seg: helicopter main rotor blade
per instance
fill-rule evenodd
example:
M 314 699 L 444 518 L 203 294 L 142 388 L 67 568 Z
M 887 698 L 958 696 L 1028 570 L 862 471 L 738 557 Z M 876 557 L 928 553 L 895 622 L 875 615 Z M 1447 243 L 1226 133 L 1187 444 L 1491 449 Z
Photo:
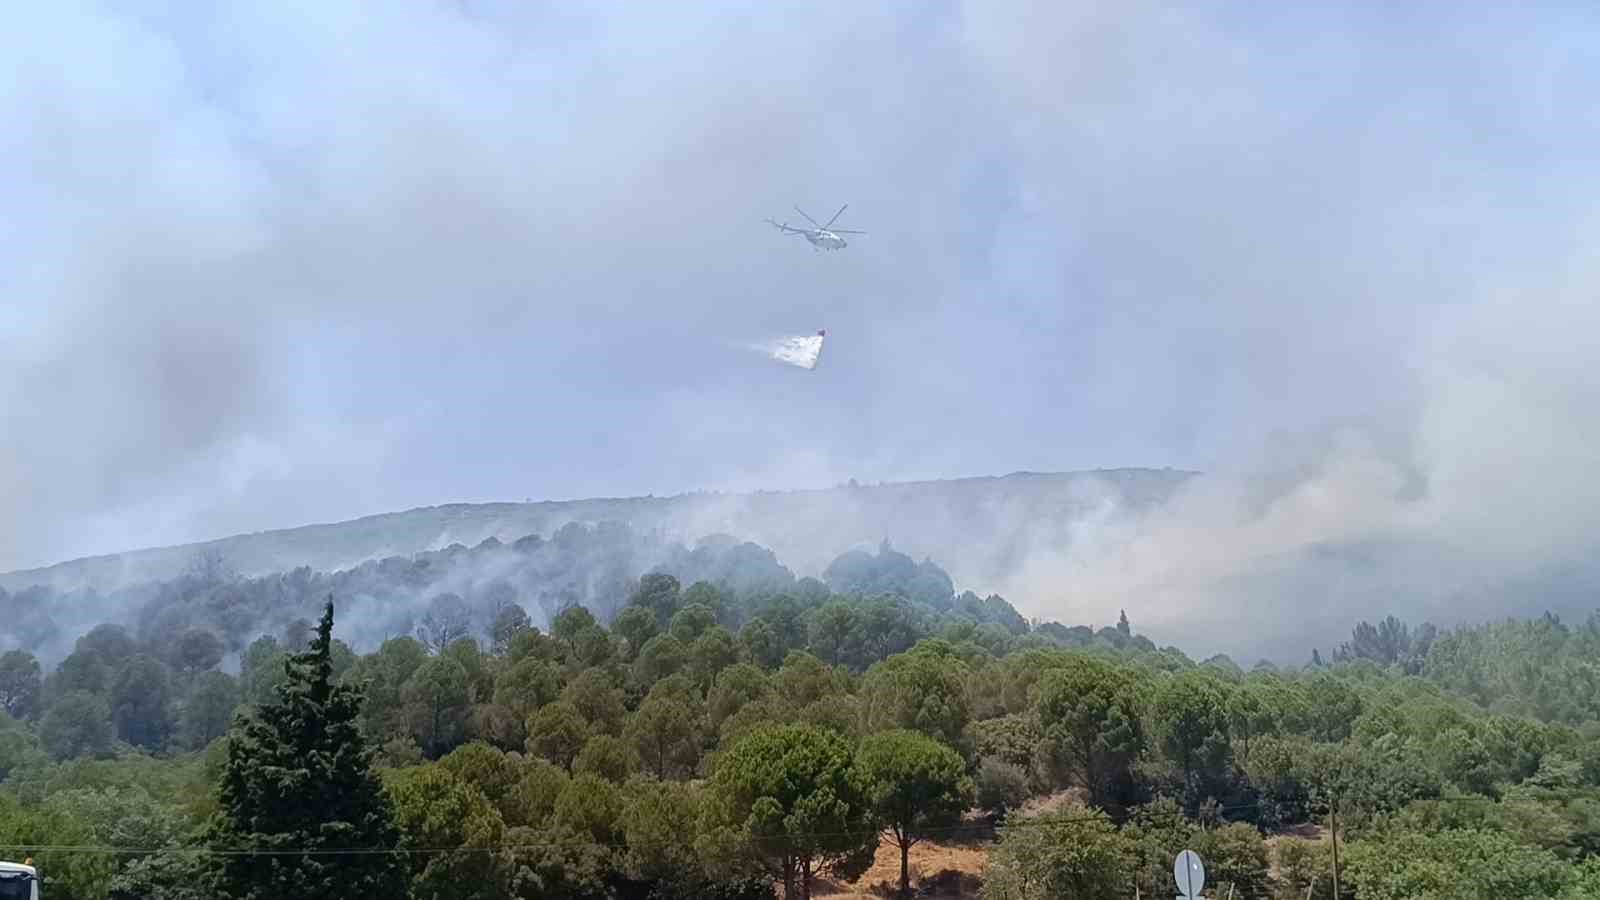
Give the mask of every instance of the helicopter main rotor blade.
M 802 210 L 796 205 L 795 208 L 802 216 L 814 226 L 821 228 L 816 221 Z
M 855 230 L 837 229 L 829 229 L 832 233 L 839 234 L 865 234 L 868 232 Z
M 826 225 L 820 227 L 825 230 L 829 229 L 845 210 L 849 204 L 844 204 L 840 209 L 828 222 Z

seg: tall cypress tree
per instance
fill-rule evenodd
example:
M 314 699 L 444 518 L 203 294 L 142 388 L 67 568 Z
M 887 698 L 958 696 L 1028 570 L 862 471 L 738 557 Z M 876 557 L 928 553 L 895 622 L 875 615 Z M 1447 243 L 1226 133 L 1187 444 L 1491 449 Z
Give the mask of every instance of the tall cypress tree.
M 287 680 L 276 687 L 277 699 L 236 720 L 229 734 L 227 761 L 219 793 L 223 809 L 210 830 L 209 843 L 218 853 L 216 871 L 218 893 L 237 900 L 278 900 L 291 897 L 306 900 L 343 900 L 404 896 L 407 884 L 403 860 L 391 852 L 399 844 L 392 809 L 371 766 L 371 754 L 356 725 L 363 696 L 357 687 L 332 684 L 331 641 L 334 607 L 330 598 L 309 650 L 286 660 Z

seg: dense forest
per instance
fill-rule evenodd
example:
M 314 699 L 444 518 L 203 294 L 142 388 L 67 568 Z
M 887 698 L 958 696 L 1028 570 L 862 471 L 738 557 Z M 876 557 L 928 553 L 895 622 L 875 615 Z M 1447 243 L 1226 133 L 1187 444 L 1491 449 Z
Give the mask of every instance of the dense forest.
M 1224 655 L 1198 662 L 1138 635 L 1128 617 L 1102 628 L 1025 621 L 1002 597 L 959 593 L 939 565 L 882 548 L 840 556 L 817 578 L 797 578 L 763 547 L 719 537 L 686 548 L 616 526 L 572 526 L 551 535 L 388 559 L 345 570 L 237 578 L 221 557 L 201 556 L 183 577 L 108 592 L 0 591 L 0 613 L 20 645 L 0 657 L 0 843 L 7 858 L 33 857 L 55 898 L 151 898 L 397 896 L 424 898 L 806 898 L 857 878 L 880 857 L 900 861 L 885 891 L 932 888 L 940 872 L 910 872 L 910 850 L 931 844 L 983 847 L 982 897 L 1012 900 L 1170 896 L 1172 856 L 1187 846 L 1204 856 L 1218 898 L 1333 898 L 1335 831 L 1342 898 L 1600 898 L 1600 615 L 1574 626 L 1551 616 L 1448 629 L 1394 620 L 1356 624 L 1349 641 L 1294 668 L 1240 667 Z
M 304 567 L 251 579 L 233 576 L 227 559 L 213 551 L 197 554 L 179 578 L 133 583 L 105 593 L 90 588 L 64 592 L 41 584 L 9 593 L 0 587 L 0 635 L 50 661 L 70 653 L 78 636 L 97 624 L 119 624 L 141 642 L 198 628 L 220 639 L 225 655 L 239 654 L 261 634 L 303 637 L 328 594 L 339 598 L 346 640 L 357 649 L 370 649 L 393 635 L 413 635 L 422 622 L 447 620 L 453 626 L 487 636 L 504 607 L 523 608 L 534 625 L 546 627 L 561 610 L 582 604 L 607 623 L 632 598 L 641 573 L 671 574 L 683 586 L 705 581 L 740 597 L 813 599 L 833 591 L 849 594 L 891 593 L 943 613 L 961 607 L 982 623 L 1000 615 L 1017 628 L 1021 618 L 1003 601 L 954 596 L 950 576 L 931 562 L 918 563 L 883 546 L 877 556 L 856 551 L 842 555 L 824 573 L 824 581 L 797 578 L 766 548 L 721 535 L 704 538 L 691 548 L 614 523 L 586 526 L 572 522 L 545 539 L 535 533 L 509 543 L 490 538 L 471 548 L 456 544 L 437 551 L 378 559 L 330 574 Z

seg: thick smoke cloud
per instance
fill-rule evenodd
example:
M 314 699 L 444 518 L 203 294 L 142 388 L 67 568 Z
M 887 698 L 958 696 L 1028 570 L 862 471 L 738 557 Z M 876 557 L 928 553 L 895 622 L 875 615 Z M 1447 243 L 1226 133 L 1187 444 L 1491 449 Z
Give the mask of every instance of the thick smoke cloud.
M 781 487 L 1012 471 L 1171 464 L 1211 472 L 1154 524 L 1087 519 L 1065 551 L 1054 533 L 994 585 L 1028 614 L 1105 622 L 1125 605 L 1144 631 L 1200 649 L 1264 652 L 1386 610 L 1446 620 L 1540 605 L 1546 569 L 1582 557 L 1596 508 L 1588 474 L 1597 435 L 1590 161 L 1596 126 L 1583 114 L 1598 78 L 1575 13 L 1432 6 L 1400 11 L 984 1 L 967 3 L 698 5 L 453 3 L 384 10 L 357 3 L 38 7 L 0 38 L 0 116 L 8 208 L 0 257 L 0 568 L 439 502 Z M 763 216 L 847 202 L 862 237 L 843 252 L 817 256 L 761 223 Z M 730 341 L 828 328 L 828 364 L 804 376 L 727 350 Z
M 705 459 L 672 400 L 737 381 L 769 410 L 753 427 L 833 409 L 832 426 L 872 413 L 869 400 L 827 399 L 849 384 L 871 399 L 877 363 L 861 359 L 822 393 L 781 397 L 778 374 L 749 378 L 750 361 L 716 349 L 716 337 L 803 332 L 837 318 L 856 332 L 858 353 L 931 302 L 954 243 L 939 224 L 961 218 L 948 186 L 959 178 L 963 105 L 936 102 L 951 79 L 924 65 L 946 40 L 913 6 L 830 14 L 801 7 L 710 5 L 655 16 L 626 4 L 569 10 L 522 5 L 428 5 L 376 16 L 363 4 L 171 6 L 142 16 L 94 5 L 51 7 L 8 37 L 5 113 L 28 227 L 11 226 L 7 293 L 23 303 L 5 322 L 5 432 L 24 436 L 24 448 L 6 450 L 6 568 L 95 551 L 371 512 L 436 500 L 640 492 L 736 479 L 763 433 Z M 793 203 L 842 197 L 871 210 L 886 239 L 872 261 L 838 256 L 825 267 L 774 236 L 760 219 Z M 832 475 L 813 460 L 796 477 Z M 824 448 L 829 459 L 851 457 L 849 445 Z
M 1594 567 L 1575 564 L 1593 550 L 1595 427 L 1593 261 L 1582 240 L 1593 230 L 1578 152 L 1594 128 L 1569 116 L 1596 72 L 1565 36 L 1561 16 L 1505 17 L 1480 11 L 1400 17 L 1351 11 L 1287 11 L 1245 22 L 1167 10 L 1143 18 L 1083 17 L 1076 33 L 1045 27 L 1056 15 L 1040 4 L 1031 16 L 995 15 L 973 33 L 1010 95 L 1024 181 L 1042 220 L 1113 277 L 1092 284 L 1095 347 L 1132 350 L 1103 386 L 1191 405 L 1171 412 L 1211 471 L 1152 525 L 1070 555 L 1045 550 L 1006 587 L 1010 596 L 1056 595 L 1057 608 L 1094 610 L 1103 621 L 1118 605 L 1141 610 L 1148 631 L 1197 650 L 1288 655 L 1295 644 L 1324 643 L 1356 619 L 1392 612 L 1450 622 L 1551 608 L 1584 615 Z M 1038 256 L 1023 281 L 1076 278 L 1079 260 Z

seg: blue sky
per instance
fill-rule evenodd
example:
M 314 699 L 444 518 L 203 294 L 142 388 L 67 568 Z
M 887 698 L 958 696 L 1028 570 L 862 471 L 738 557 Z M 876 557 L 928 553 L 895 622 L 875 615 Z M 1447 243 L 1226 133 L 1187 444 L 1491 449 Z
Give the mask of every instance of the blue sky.
M 28 9 L 0 41 L 0 185 L 9 209 L 0 228 L 0 568 L 447 501 L 643 494 L 1136 465 L 1200 468 L 1275 487 L 1285 541 L 1417 530 L 1489 556 L 1530 552 L 1504 533 L 1507 516 L 1546 519 L 1533 544 L 1557 554 L 1592 526 L 1551 475 L 1593 460 L 1592 273 L 1597 22 L 1582 6 L 1114 4 L 988 0 L 966 3 L 415 3 L 382 10 L 363 3 L 51 4 Z M 798 203 L 820 216 L 848 201 L 845 225 L 869 231 L 844 252 L 821 255 L 761 224 Z M 810 374 L 776 367 L 729 345 L 827 327 L 825 363 Z M 1234 496 L 1173 531 L 1272 553 Z M 1355 509 L 1304 515 L 1306 493 L 1351 498 Z M 1422 506 L 1391 495 L 1394 473 L 1429 484 Z

